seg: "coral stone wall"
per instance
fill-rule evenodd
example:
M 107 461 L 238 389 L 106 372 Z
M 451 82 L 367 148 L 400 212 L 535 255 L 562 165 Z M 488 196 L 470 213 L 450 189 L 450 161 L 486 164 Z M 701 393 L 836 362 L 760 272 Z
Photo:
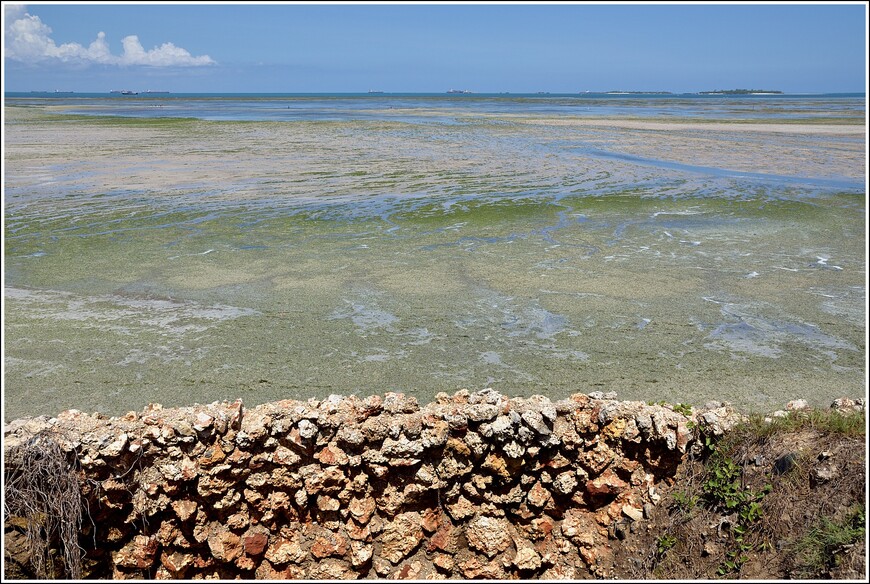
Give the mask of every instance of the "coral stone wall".
M 693 441 L 692 426 L 701 425 L 720 433 L 740 416 L 718 403 L 687 417 L 667 407 L 619 401 L 600 394 L 578 394 L 557 403 L 540 396 L 510 399 L 490 389 L 475 393 L 439 394 L 437 401 L 421 408 L 413 398 L 393 393 L 365 398 L 332 396 L 324 401 L 281 401 L 247 409 L 239 402 L 167 410 L 156 404 L 116 419 L 69 410 L 56 417 L 21 420 L 5 426 L 5 450 L 49 429 L 77 466 L 88 509 L 80 544 L 85 550 L 84 577 L 145 578 L 347 579 L 352 578 L 578 578 L 611 576 L 610 542 L 639 527 L 659 499 L 655 485 L 673 476 Z

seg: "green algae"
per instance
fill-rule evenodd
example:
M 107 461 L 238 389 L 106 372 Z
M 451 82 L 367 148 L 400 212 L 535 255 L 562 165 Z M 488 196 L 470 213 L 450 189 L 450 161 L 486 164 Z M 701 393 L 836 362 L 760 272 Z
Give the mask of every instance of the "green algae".
M 579 391 L 617 391 L 622 398 L 697 403 L 716 398 L 756 407 L 779 407 L 791 397 L 830 398 L 864 392 L 864 195 L 700 180 L 601 163 L 584 175 L 577 161 L 545 153 L 510 158 L 527 145 L 510 130 L 511 142 L 490 142 L 487 127 L 451 129 L 448 143 L 417 143 L 430 130 L 420 129 L 377 147 L 366 132 L 384 127 L 361 122 L 293 125 L 197 122 L 190 125 L 210 136 L 207 147 L 195 133 L 167 132 L 166 146 L 140 146 L 141 184 L 127 193 L 88 185 L 72 174 L 76 192 L 61 197 L 28 176 L 28 156 L 11 159 L 15 189 L 6 212 L 6 416 L 54 412 L 69 407 L 118 413 L 155 401 L 176 405 L 242 397 L 247 404 L 336 393 L 406 391 L 428 401 L 436 392 L 492 385 L 511 395 L 545 393 L 557 399 Z M 111 159 L 127 156 L 96 148 L 90 153 L 99 180 L 115 187 Z M 83 137 L 103 137 L 108 125 L 63 117 Z M 79 164 L 46 142 L 39 165 Z M 479 163 L 471 166 L 452 146 L 467 140 Z M 403 148 L 425 148 L 431 168 L 424 169 Z M 108 128 L 115 139 L 135 136 L 139 126 Z M 50 134 L 57 120 L 27 121 Z M 251 170 L 223 169 L 241 155 Z M 170 166 L 174 179 L 163 178 L 168 157 L 188 166 Z M 187 177 L 217 157 L 201 176 Z M 541 141 L 541 131 L 533 128 L 529 141 Z

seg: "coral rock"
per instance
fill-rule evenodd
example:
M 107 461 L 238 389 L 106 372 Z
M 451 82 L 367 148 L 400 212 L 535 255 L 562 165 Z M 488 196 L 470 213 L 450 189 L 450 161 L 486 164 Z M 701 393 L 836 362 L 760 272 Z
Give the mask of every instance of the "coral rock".
M 307 557 L 307 553 L 302 547 L 297 537 L 290 539 L 281 537 L 271 544 L 268 549 L 265 556 L 272 564 L 279 565 L 290 563 L 299 563 Z
M 429 540 L 428 551 L 439 551 L 451 553 L 455 553 L 457 549 L 457 544 L 456 539 L 453 533 L 453 526 L 449 523 L 444 523 L 438 530 Z
M 348 543 L 347 539 L 337 534 L 327 532 L 316 538 L 310 549 L 311 555 L 319 560 L 331 556 L 343 557 L 348 551 Z
M 348 509 L 352 516 L 357 519 L 360 523 L 367 523 L 376 509 L 376 504 L 374 499 L 370 497 L 365 497 L 359 498 L 355 497 L 350 500 L 348 505 Z
M 359 568 L 369 562 L 373 555 L 373 546 L 369 543 L 363 541 L 351 540 L 349 543 L 350 550 L 350 554 L 349 554 L 352 566 Z
M 172 502 L 171 505 L 177 516 L 182 522 L 186 522 L 192 515 L 196 513 L 198 506 L 197 502 L 192 500 L 180 500 Z
M 473 515 L 476 511 L 475 505 L 464 496 L 460 495 L 456 501 L 452 503 L 448 503 L 446 507 L 450 515 L 455 519 L 460 520 Z
M 541 508 L 546 506 L 551 500 L 551 495 L 549 491 L 542 486 L 540 482 L 536 482 L 527 494 L 527 500 L 530 505 L 536 508 Z
M 241 555 L 242 551 L 241 538 L 223 527 L 219 527 L 211 532 L 207 540 L 208 545 L 213 557 L 219 560 L 228 562 L 232 561 Z
M 628 487 L 627 483 L 620 479 L 611 469 L 607 469 L 598 477 L 586 483 L 586 492 L 593 496 L 602 495 L 610 495 L 619 493 Z
M 593 518 L 590 514 L 579 509 L 570 509 L 565 514 L 561 526 L 561 531 L 564 536 L 569 538 L 574 543 L 579 546 L 587 547 L 595 545 L 598 526 Z
M 504 579 L 505 575 L 504 570 L 497 561 L 493 561 L 486 563 L 482 562 L 478 557 L 471 557 L 459 563 L 458 566 L 463 576 L 468 579 Z
M 422 520 L 420 514 L 416 512 L 408 512 L 397 515 L 386 527 L 381 537 L 382 547 L 380 556 L 394 564 L 398 563 L 419 545 L 423 538 Z
M 170 572 L 172 576 L 178 578 L 183 577 L 184 573 L 188 567 L 192 565 L 194 561 L 194 557 L 192 554 L 175 551 L 168 553 L 164 551 L 161 555 L 160 560 L 162 565 Z
M 315 437 L 318 433 L 319 429 L 317 425 L 307 419 L 303 419 L 298 422 L 297 426 L 300 437 L 305 440 L 309 440 Z
M 317 495 L 317 508 L 322 511 L 336 511 L 341 507 L 340 502 L 338 499 L 325 495 Z
M 216 465 L 224 459 L 225 455 L 218 442 L 215 442 L 212 446 L 208 447 L 203 455 L 199 458 L 198 462 L 201 467 L 208 467 Z
M 331 442 L 321 450 L 318 456 L 321 464 L 328 465 L 334 465 L 343 466 L 348 464 L 349 460 L 348 456 L 343 450 L 339 448 L 335 442 Z
M 519 570 L 538 570 L 541 566 L 541 557 L 534 549 L 527 547 L 523 547 L 518 550 L 512 562 Z
M 454 564 L 454 560 L 452 556 L 448 554 L 444 553 L 436 553 L 433 557 L 432 562 L 435 567 L 441 570 L 448 572 L 452 571 Z
M 120 550 L 113 554 L 113 561 L 115 565 L 127 568 L 149 568 L 154 563 L 159 544 L 155 536 L 136 535 L 131 541 Z
M 481 552 L 490 558 L 507 549 L 512 543 L 508 522 L 502 519 L 480 516 L 470 521 L 466 528 L 466 537 L 470 547 Z
M 413 580 L 418 578 L 423 568 L 423 564 L 420 562 L 415 560 L 405 564 L 394 571 L 391 576 L 391 579 L 398 580 Z
M 263 527 L 250 529 L 241 537 L 242 548 L 244 553 L 251 556 L 259 556 L 263 554 L 267 548 L 269 540 L 269 532 Z
M 576 488 L 578 484 L 574 471 L 567 471 L 558 475 L 553 482 L 553 486 L 554 490 L 564 495 L 571 495 Z
M 441 511 L 434 509 L 427 509 L 422 514 L 421 519 L 422 517 L 421 525 L 426 533 L 432 533 L 437 530 L 441 522 Z

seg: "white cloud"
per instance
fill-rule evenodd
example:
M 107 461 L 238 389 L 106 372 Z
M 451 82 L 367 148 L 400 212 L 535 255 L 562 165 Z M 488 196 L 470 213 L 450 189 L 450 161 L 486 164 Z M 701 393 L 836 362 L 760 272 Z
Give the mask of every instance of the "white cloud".
M 7 58 L 26 63 L 35 63 L 56 60 L 64 62 L 94 63 L 124 66 L 141 65 L 155 67 L 190 66 L 200 66 L 216 64 L 208 55 L 194 57 L 187 50 L 168 42 L 146 51 L 135 34 L 122 39 L 123 52 L 120 56 L 112 54 L 103 31 L 99 32 L 96 38 L 87 48 L 77 43 L 65 43 L 58 46 L 51 37 L 52 29 L 41 21 L 39 17 L 28 14 L 22 5 L 5 5 L 4 55 Z
M 198 66 L 214 64 L 213 60 L 208 55 L 193 57 L 188 51 L 169 42 L 164 44 L 149 51 L 145 51 L 136 35 L 130 35 L 121 40 L 125 52 L 120 56 L 120 64 L 129 65 L 174 66 Z

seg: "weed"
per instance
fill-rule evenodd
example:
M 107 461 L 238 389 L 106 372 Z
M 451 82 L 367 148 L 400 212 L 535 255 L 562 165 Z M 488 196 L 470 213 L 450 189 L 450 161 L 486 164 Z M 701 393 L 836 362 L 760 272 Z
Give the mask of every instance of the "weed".
M 688 404 L 680 403 L 673 405 L 664 400 L 657 401 L 649 401 L 646 403 L 650 406 L 659 406 L 668 407 L 675 412 L 682 414 L 687 417 L 691 416 L 692 410 L 692 406 Z
M 842 521 L 836 522 L 826 518 L 822 518 L 819 524 L 792 545 L 792 553 L 796 560 L 796 568 L 792 575 L 799 578 L 808 577 L 812 578 L 819 574 L 823 574 L 838 565 L 839 554 L 850 546 L 865 538 L 866 528 L 866 507 L 862 504 L 850 513 Z
M 694 509 L 698 502 L 699 498 L 698 494 L 691 494 L 681 491 L 677 491 L 672 494 L 673 503 L 671 507 L 688 514 Z
M 718 567 L 717 574 L 721 576 L 739 570 L 748 559 L 747 553 L 754 550 L 754 545 L 744 539 L 751 526 L 760 520 L 763 514 L 761 500 L 772 490 L 772 484 L 767 484 L 758 492 L 742 486 L 742 468 L 728 455 L 721 446 L 715 449 L 708 463 L 706 479 L 702 484 L 702 489 L 708 502 L 715 507 L 720 508 L 729 513 L 737 512 L 737 520 L 731 529 L 736 547 L 726 553 L 726 560 Z
M 812 428 L 824 433 L 838 434 L 848 436 L 860 436 L 865 434 L 865 415 L 863 411 L 843 413 L 837 410 L 806 410 L 789 412 L 786 416 L 769 419 L 759 414 L 753 414 L 737 431 L 748 435 L 760 441 L 779 433 L 792 432 L 805 428 Z
M 681 414 L 687 417 L 691 416 L 692 412 L 692 406 L 688 404 L 679 403 L 673 406 L 673 411 Z
M 739 571 L 743 564 L 749 559 L 745 552 L 753 551 L 753 545 L 744 543 L 740 541 L 737 548 L 726 553 L 726 560 L 717 568 L 717 575 L 723 576 L 733 572 Z
M 677 538 L 672 535 L 665 534 L 659 537 L 656 541 L 656 555 L 661 558 L 668 551 L 675 546 L 677 542 Z
M 711 460 L 707 472 L 707 478 L 702 485 L 703 490 L 709 502 L 715 506 L 720 506 L 729 511 L 734 509 L 743 502 L 742 494 L 743 490 L 740 481 L 741 469 L 732 459 L 717 452 Z

